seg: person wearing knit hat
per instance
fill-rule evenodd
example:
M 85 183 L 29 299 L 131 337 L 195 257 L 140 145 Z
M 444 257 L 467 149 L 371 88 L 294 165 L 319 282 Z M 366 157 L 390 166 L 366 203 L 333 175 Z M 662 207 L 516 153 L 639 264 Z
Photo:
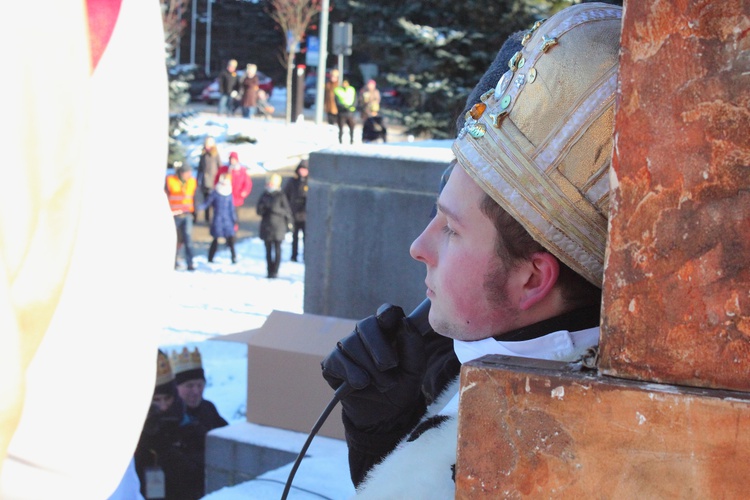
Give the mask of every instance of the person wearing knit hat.
M 308 185 L 309 165 L 307 159 L 302 159 L 296 168 L 295 173 L 295 177 L 289 179 L 284 186 L 284 192 L 289 202 L 293 216 L 292 241 L 292 249 L 291 260 L 297 262 L 299 253 L 299 234 L 302 233 L 302 242 L 304 247 L 304 242 L 306 226 L 306 205 L 309 186 Z
M 187 347 L 183 347 L 182 352 L 172 351 L 170 360 L 174 371 L 178 394 L 185 403 L 188 416 L 201 422 L 208 430 L 227 425 L 227 421 L 220 416 L 214 404 L 203 398 L 206 381 L 205 373 L 202 364 L 201 354 L 196 346 L 192 352 Z
M 231 254 L 231 262 L 234 264 L 237 260 L 234 242 L 236 231 L 236 227 L 238 223 L 237 213 L 233 204 L 232 197 L 232 192 L 231 175 L 227 174 L 219 175 L 219 179 L 214 188 L 205 201 L 197 207 L 197 210 L 203 210 L 213 206 L 214 217 L 210 222 L 210 234 L 213 238 L 208 250 L 208 262 L 212 263 L 218 248 L 218 242 L 220 238 L 224 239 Z
M 453 350 L 461 364 L 488 354 L 574 362 L 598 345 L 602 277 L 607 234 L 610 162 L 612 153 L 622 7 L 601 3 L 581 3 L 562 10 L 523 33 L 513 55 L 496 59 L 473 93 L 452 148 L 457 160 L 438 199 L 436 214 L 412 244 L 411 257 L 426 265 L 426 294 L 430 304 L 427 321 L 435 333 L 452 340 Z M 426 340 L 403 321 L 403 310 L 392 307 L 357 323 L 355 331 L 340 342 L 322 363 L 324 379 L 336 390 L 345 382 L 354 389 L 341 398 L 351 473 L 359 498 L 455 498 L 455 485 L 452 473 L 456 458 L 458 398 L 457 378 L 451 382 L 427 351 Z M 435 398 L 427 398 L 424 388 L 439 378 L 433 393 L 443 391 Z
M 229 164 L 219 168 L 214 180 L 214 185 L 218 183 L 220 176 L 228 174 L 231 179 L 232 189 L 233 205 L 236 207 L 242 206 L 245 200 L 252 190 L 252 180 L 245 166 L 241 164 L 238 153 L 232 150 L 228 158 Z

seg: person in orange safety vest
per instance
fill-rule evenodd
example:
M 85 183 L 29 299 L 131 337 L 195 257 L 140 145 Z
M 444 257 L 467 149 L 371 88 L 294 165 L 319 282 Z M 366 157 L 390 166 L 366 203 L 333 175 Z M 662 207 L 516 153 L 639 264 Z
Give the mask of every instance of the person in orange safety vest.
M 175 268 L 178 269 L 178 259 L 180 247 L 184 247 L 185 257 L 188 271 L 194 271 L 192 244 L 191 238 L 192 236 L 194 205 L 194 199 L 197 188 L 197 182 L 193 175 L 190 167 L 179 162 L 175 163 L 175 174 L 169 175 L 166 179 L 165 189 L 174 218 L 177 235 L 177 245 L 175 257 Z

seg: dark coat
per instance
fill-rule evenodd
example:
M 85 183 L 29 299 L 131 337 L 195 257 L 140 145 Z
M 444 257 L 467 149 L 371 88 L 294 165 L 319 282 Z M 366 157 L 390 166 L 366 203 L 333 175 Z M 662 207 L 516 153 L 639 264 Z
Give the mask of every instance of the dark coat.
M 256 73 L 256 75 L 252 77 L 245 77 L 242 82 L 242 87 L 243 91 L 241 101 L 241 105 L 244 107 L 255 107 L 257 104 L 257 95 L 259 87 L 259 79 Z
M 218 171 L 221 166 L 221 161 L 218 153 L 212 155 L 204 150 L 199 161 L 197 181 L 202 191 L 209 191 L 213 189 Z
M 174 404 L 164 413 L 152 408 L 144 424 L 141 436 L 134 455 L 136 468 L 141 484 L 141 492 L 145 495 L 145 472 L 148 467 L 157 466 L 163 471 L 165 479 L 166 500 L 195 500 L 204 496 L 204 484 L 205 444 L 199 444 L 204 441 L 206 432 L 195 422 L 191 422 L 185 411 L 185 404 L 176 396 Z M 197 438 L 202 434 L 203 440 Z
M 387 131 L 382 116 L 378 115 L 376 116 L 371 116 L 366 119 L 363 125 L 362 132 L 362 142 L 373 142 L 381 139 L 383 142 L 387 142 Z
M 306 219 L 306 205 L 308 189 L 308 176 L 304 177 L 295 177 L 288 180 L 284 188 L 284 192 L 286 195 L 292 211 L 295 222 L 304 222 Z
M 204 210 L 208 207 L 212 207 L 214 211 L 214 215 L 211 221 L 210 228 L 210 233 L 213 238 L 223 238 L 232 237 L 236 234 L 235 227 L 238 221 L 236 210 L 233 204 L 233 198 L 231 194 L 227 195 L 221 195 L 216 190 L 212 190 L 207 200 L 196 208 L 199 211 Z
M 225 68 L 219 75 L 218 79 L 219 81 L 219 90 L 220 94 L 225 95 L 230 95 L 234 91 L 240 91 L 240 85 L 236 71 L 232 72 Z
M 265 190 L 256 207 L 257 214 L 261 216 L 260 233 L 260 238 L 264 241 L 283 241 L 289 226 L 292 221 L 292 215 L 289 203 L 285 194 L 282 190 L 272 191 Z
M 221 416 L 213 403 L 207 400 L 203 399 L 197 408 L 186 408 L 186 413 L 190 418 L 198 421 L 202 426 L 206 428 L 206 432 L 216 428 L 228 425 L 228 422 Z

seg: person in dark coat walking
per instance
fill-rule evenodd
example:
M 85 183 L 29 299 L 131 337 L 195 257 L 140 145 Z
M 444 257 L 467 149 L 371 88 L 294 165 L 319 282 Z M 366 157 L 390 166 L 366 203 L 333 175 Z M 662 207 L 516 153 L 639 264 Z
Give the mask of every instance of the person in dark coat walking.
M 240 84 L 236 70 L 237 66 L 237 62 L 234 58 L 228 61 L 227 66 L 219 75 L 218 79 L 220 96 L 218 106 L 218 115 L 224 114 L 228 116 L 233 115 L 235 109 L 234 100 L 239 96 Z
M 259 78 L 257 74 L 257 66 L 254 64 L 247 64 L 246 69 L 246 74 L 241 84 L 242 90 L 241 104 L 242 110 L 242 116 L 246 118 L 252 118 L 255 112 L 257 106 L 259 85 Z
M 281 176 L 273 173 L 266 184 L 266 188 L 258 202 L 256 209 L 257 213 L 261 217 L 260 232 L 260 238 L 265 242 L 268 278 L 277 278 L 281 259 L 281 244 L 293 219 L 288 199 L 281 189 Z
M 197 180 L 199 188 L 203 196 L 204 203 L 207 202 L 209 196 L 214 189 L 216 176 L 221 165 L 221 159 L 214 138 L 208 135 L 204 140 L 204 145 L 199 162 Z M 205 209 L 205 221 L 210 223 L 210 206 L 207 205 Z
M 290 204 L 293 216 L 293 224 L 292 235 L 293 235 L 291 260 L 296 262 L 298 260 L 299 238 L 299 234 L 301 231 L 304 246 L 306 215 L 306 205 L 308 189 L 308 173 L 309 175 L 308 160 L 302 159 L 295 171 L 296 177 L 289 179 L 284 187 L 284 191 Z
M 220 175 L 214 190 L 210 194 L 207 200 L 198 207 L 198 210 L 206 210 L 208 213 L 208 207 L 213 207 L 214 215 L 210 225 L 210 233 L 213 238 L 209 248 L 208 257 L 208 262 L 212 262 L 217 251 L 219 238 L 223 238 L 230 250 L 232 263 L 236 263 L 236 254 L 234 244 L 234 239 L 238 222 L 237 214 L 233 204 L 231 174 L 226 173 Z

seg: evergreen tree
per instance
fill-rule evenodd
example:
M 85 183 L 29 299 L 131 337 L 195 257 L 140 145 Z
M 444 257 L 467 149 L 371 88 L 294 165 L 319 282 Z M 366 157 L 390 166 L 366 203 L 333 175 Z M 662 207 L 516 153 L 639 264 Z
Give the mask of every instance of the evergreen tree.
M 409 133 L 425 137 L 446 138 L 455 137 L 455 120 L 462 111 L 468 94 L 492 61 L 505 39 L 514 32 L 530 28 L 536 19 L 548 17 L 550 12 L 571 4 L 571 0 L 552 2 L 541 0 L 501 0 L 487 1 L 465 0 L 461 2 L 450 0 L 413 1 L 393 0 L 382 0 L 378 2 L 363 2 L 356 0 L 337 1 L 331 14 L 332 21 L 349 21 L 354 26 L 354 48 L 353 65 L 363 62 L 373 62 L 379 65 L 381 85 L 383 81 L 396 87 L 404 98 L 400 109 L 390 111 L 391 117 L 402 121 L 407 127 Z

